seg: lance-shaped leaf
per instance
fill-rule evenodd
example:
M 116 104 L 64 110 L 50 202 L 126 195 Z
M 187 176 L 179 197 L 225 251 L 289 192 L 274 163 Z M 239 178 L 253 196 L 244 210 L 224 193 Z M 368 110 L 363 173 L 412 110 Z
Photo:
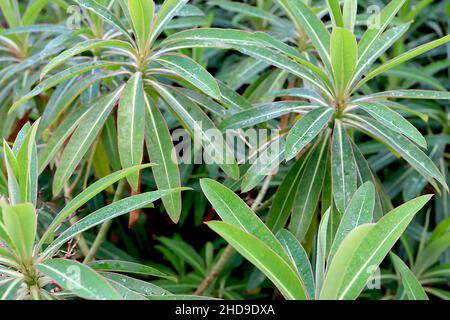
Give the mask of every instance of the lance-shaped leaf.
M 407 296 L 411 300 L 429 300 L 425 292 L 417 278 L 404 262 L 396 255 L 393 253 L 391 253 L 390 256 L 394 264 L 396 271 L 400 274 L 403 286 Z
M 360 130 L 380 139 L 386 143 L 399 153 L 409 164 L 426 178 L 430 183 L 435 184 L 434 179 L 440 182 L 443 187 L 448 191 L 448 187 L 444 177 L 431 159 L 410 141 L 401 135 L 392 131 L 388 128 L 379 123 L 373 125 L 373 121 L 362 116 L 351 115 L 347 122 Z
M 309 260 L 308 255 L 304 249 L 301 244 L 294 235 L 285 229 L 281 229 L 276 235 L 281 244 L 291 260 L 293 265 L 295 265 L 299 276 L 307 292 L 309 299 L 313 299 L 315 292 L 315 286 L 313 273 L 311 264 Z
M 14 279 L 5 283 L 1 285 L 0 286 L 0 301 L 10 300 L 14 300 L 18 290 L 19 290 L 22 285 L 23 281 L 22 279 L 18 278 L 19 279 Z
M 369 73 L 364 79 L 359 82 L 355 89 L 359 88 L 370 80 L 379 75 L 385 72 L 418 56 L 435 48 L 445 44 L 450 41 L 450 35 L 446 35 L 446 36 L 428 43 L 424 44 L 420 46 L 410 50 L 384 63 L 374 70 Z
M 362 225 L 356 228 L 348 234 L 337 251 L 329 267 L 323 288 L 320 297 L 322 299 L 336 299 L 341 300 L 356 299 L 363 289 L 374 270 L 380 264 L 403 233 L 415 215 L 430 199 L 432 195 L 425 195 L 412 200 L 396 208 L 387 214 L 374 225 Z
M 23 203 L 10 206 L 2 206 L 2 211 L 3 225 L 11 241 L 18 252 L 16 253 L 24 263 L 29 263 L 32 256 L 33 247 L 37 230 L 37 219 L 34 207 L 29 203 Z
M 87 51 L 105 47 L 116 47 L 126 51 L 130 51 L 130 56 L 134 50 L 132 46 L 128 43 L 123 41 L 117 40 L 104 40 L 93 39 L 80 43 L 69 49 L 63 52 L 58 56 L 51 60 L 44 68 L 41 73 L 40 78 L 42 79 L 52 70 L 66 61 L 70 58 L 79 54 Z
M 86 299 L 97 300 L 120 300 L 121 297 L 117 291 L 101 276 L 90 268 L 74 260 L 56 259 L 52 260 L 47 260 L 36 265 L 36 268 L 41 272 L 52 279 L 62 287 L 67 290 L 74 293 L 78 296 Z
M 80 124 L 72 136 L 64 151 L 54 177 L 53 184 L 53 194 L 55 195 L 59 193 L 68 179 L 69 179 L 76 167 L 92 144 L 96 138 L 108 116 L 119 98 L 122 88 L 119 88 L 114 92 L 106 96 L 102 97 L 91 107 L 89 112 L 84 117 Z
M 139 1 L 133 0 L 125 0 L 126 6 L 126 10 L 128 11 L 133 28 L 140 50 L 144 50 L 149 42 L 149 37 L 152 29 L 151 26 L 154 14 L 155 8 L 153 0 L 143 0 Z
M 328 10 L 329 10 L 331 19 L 332 19 L 333 25 L 333 26 L 338 27 L 344 27 L 344 22 L 341 10 L 339 1 L 337 0 L 327 0 L 326 2 Z
M 329 71 L 331 71 L 330 44 L 330 36 L 324 25 L 316 15 L 306 4 L 301 1 L 291 0 L 277 0 L 277 1 L 291 17 L 296 24 L 305 31 L 322 59 L 323 62 Z
M 100 272 L 100 274 L 108 280 L 111 284 L 118 284 L 125 287 L 130 290 L 134 292 L 147 297 L 150 296 L 160 295 L 164 296 L 166 295 L 170 295 L 170 292 L 158 286 L 151 283 L 136 279 L 123 275 L 115 273 L 109 272 Z
M 341 122 L 341 121 L 336 120 L 333 135 L 331 153 L 332 178 L 333 192 L 336 206 L 341 213 L 345 212 L 346 208 L 357 188 L 357 172 L 351 144 L 348 136 Z
M 258 185 L 263 179 L 277 171 L 280 164 L 283 160 L 285 147 L 285 135 L 277 135 L 272 139 L 271 139 L 255 157 L 252 164 L 248 169 L 242 179 L 241 188 L 242 192 L 248 192 Z
M 120 98 L 118 112 L 118 149 L 121 163 L 123 168 L 130 167 L 141 163 L 143 156 L 144 130 L 145 124 L 145 104 L 143 83 L 142 78 L 142 74 L 138 72 L 131 77 L 123 90 Z M 128 181 L 133 190 L 138 190 L 139 178 L 139 173 L 137 172 L 127 176 Z
M 117 272 L 129 273 L 131 274 L 152 276 L 174 280 L 174 277 L 153 267 L 137 263 L 127 261 L 113 260 L 101 260 L 89 263 L 89 267 L 93 268 L 93 269 L 98 271 Z
M 290 131 L 287 138 L 285 156 L 286 160 L 289 160 L 296 156 L 299 151 L 300 151 L 309 143 L 324 129 L 334 113 L 334 109 L 331 108 L 322 107 L 309 112 L 300 119 L 295 124 Z
M 364 34 L 359 42 L 358 46 L 359 58 L 367 57 L 368 52 L 372 51 L 377 45 L 376 43 L 385 29 L 387 28 L 392 20 L 403 5 L 406 0 L 393 0 L 388 3 L 383 9 L 379 15 L 374 16 L 376 19 L 370 21 L 370 25 Z
M 398 26 L 394 27 L 388 30 L 375 39 L 374 43 L 366 50 L 359 50 L 358 63 L 352 80 L 349 87 L 351 87 L 360 79 L 379 57 L 395 43 L 399 38 L 405 34 L 409 27 L 409 24 L 405 24 Z
M 224 222 L 231 224 L 256 237 L 264 243 L 279 256 L 284 259 L 289 264 L 290 260 L 275 236 L 251 209 L 246 205 L 244 201 L 228 188 L 211 179 L 202 179 L 200 182 L 202 189 L 205 195 L 211 203 L 216 211 Z
M 21 105 L 25 102 L 68 79 L 75 76 L 89 71 L 93 69 L 104 68 L 120 65 L 116 62 L 104 61 L 89 61 L 91 62 L 82 63 L 64 70 L 64 71 L 58 73 L 39 83 L 35 88 L 15 102 L 11 107 L 8 112 L 9 113 L 13 112 L 17 107 Z
M 339 96 L 344 95 L 355 70 L 357 61 L 357 45 L 355 37 L 352 32 L 347 29 L 341 28 L 335 28 L 332 33 L 331 38 L 331 61 L 333 69 L 333 74 L 335 83 L 335 87 Z
M 142 208 L 168 194 L 171 192 L 181 191 L 178 189 L 173 190 L 162 190 L 145 193 L 129 197 L 113 203 L 98 210 L 88 215 L 63 232 L 60 236 L 47 247 L 40 257 L 44 258 L 50 256 L 62 245 L 77 235 L 108 220 L 112 219 L 134 210 Z
M 296 236 L 299 241 L 303 241 L 304 238 L 309 228 L 318 204 L 325 176 L 328 159 L 329 134 L 327 134 L 320 143 L 316 146 L 304 167 L 295 198 L 294 205 L 292 212 L 290 228 L 292 233 Z
M 106 22 L 115 28 L 128 38 L 132 42 L 134 41 L 127 30 L 118 18 L 112 14 L 110 10 L 104 7 L 93 0 L 75 0 L 76 3 L 87 9 L 95 14 L 100 17 Z
M 150 105 L 148 98 L 146 98 L 146 103 L 147 115 L 145 135 L 148 155 L 151 161 L 158 164 L 152 169 L 155 181 L 159 189 L 164 189 L 179 188 L 181 185 L 179 169 L 177 163 L 177 158 L 170 133 L 166 123 L 161 113 L 156 104 Z M 162 198 L 163 204 L 172 220 L 176 223 L 179 221 L 182 207 L 181 202 L 181 193 L 174 193 Z
M 141 165 L 125 169 L 115 172 L 97 181 L 86 188 L 69 202 L 58 214 L 47 228 L 38 245 L 38 249 L 43 245 L 57 228 L 67 219 L 82 206 L 101 192 L 128 175 L 151 166 L 153 164 L 147 164 L 145 165 Z
M 419 131 L 408 121 L 395 111 L 381 103 L 359 102 L 358 101 L 357 105 L 367 112 L 373 117 L 381 123 L 390 129 L 394 131 L 402 134 L 410 139 L 422 147 L 426 149 L 427 144 L 425 139 Z
M 369 181 L 365 183 L 356 191 L 342 217 L 330 250 L 328 261 L 332 261 L 333 256 L 348 233 L 360 225 L 364 224 L 371 223 L 373 219 L 373 213 L 375 205 L 375 189 L 372 182 Z
M 309 152 L 308 154 L 303 156 L 298 160 L 296 162 L 288 172 L 279 186 L 277 190 L 266 220 L 266 225 L 275 233 L 286 225 L 293 207 L 297 190 L 306 162 L 306 160 L 310 154 Z
M 390 99 L 421 99 L 446 100 L 450 100 L 450 92 L 443 91 L 425 90 L 413 89 L 408 90 L 394 90 L 375 93 L 368 95 L 363 96 L 358 98 L 354 100 L 356 102 L 369 100 Z
M 178 117 L 185 128 L 190 134 L 196 142 L 202 144 L 205 150 L 204 154 L 211 160 L 221 167 L 224 172 L 236 181 L 239 177 L 239 169 L 235 160 L 233 152 L 227 144 L 220 132 L 206 114 L 194 103 L 188 99 L 180 95 L 175 96 L 169 88 L 152 81 L 150 83 L 158 93 L 168 104 Z
M 357 10 L 357 0 L 347 0 L 345 1 L 344 2 L 343 9 L 343 13 L 344 27 L 353 33 L 356 20 Z
M 152 25 L 152 29 L 149 37 L 148 44 L 152 44 L 157 38 L 163 30 L 167 25 L 173 18 L 186 4 L 189 0 L 165 0 L 159 9 L 153 21 Z
M 206 94 L 216 99 L 220 99 L 221 95 L 219 87 L 217 83 L 213 77 L 199 64 L 190 58 L 186 56 L 179 54 L 167 54 L 156 59 L 156 61 L 176 74 L 193 85 Z
M 257 105 L 253 107 L 234 114 L 223 121 L 218 128 L 223 129 L 239 129 L 244 128 L 268 121 L 286 114 L 293 113 L 305 113 L 319 106 L 313 105 L 306 103 L 290 101 L 283 101 L 281 102 L 274 102 Z
M 270 247 L 264 242 L 255 236 L 244 231 L 234 225 L 223 222 L 209 222 L 208 226 L 220 235 L 228 242 L 241 254 L 253 264 L 273 282 L 281 292 L 286 299 L 293 300 L 302 300 L 307 299 L 307 294 L 298 275 L 286 261 L 282 258 Z

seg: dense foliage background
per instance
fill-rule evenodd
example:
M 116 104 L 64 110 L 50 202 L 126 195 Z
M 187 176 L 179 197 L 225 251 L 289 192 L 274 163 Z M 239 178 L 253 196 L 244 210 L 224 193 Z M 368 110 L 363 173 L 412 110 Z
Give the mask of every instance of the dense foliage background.
M 165 1 L 137 0 L 0 0 L 0 131 L 4 141 L 0 151 L 3 166 L 0 175 L 0 297 L 4 299 L 182 299 L 211 298 L 238 299 L 450 299 L 450 198 L 449 194 L 450 136 L 450 1 L 419 0 L 387 1 L 217 0 L 169 0 Z M 196 140 L 196 147 L 214 150 L 211 163 L 188 161 L 178 164 L 171 159 L 179 151 L 173 138 L 181 127 Z M 233 131 L 242 143 L 249 128 L 272 132 L 265 140 L 244 143 L 245 157 L 240 160 L 235 149 L 207 136 L 207 130 Z M 252 163 L 257 152 L 268 157 L 269 161 Z

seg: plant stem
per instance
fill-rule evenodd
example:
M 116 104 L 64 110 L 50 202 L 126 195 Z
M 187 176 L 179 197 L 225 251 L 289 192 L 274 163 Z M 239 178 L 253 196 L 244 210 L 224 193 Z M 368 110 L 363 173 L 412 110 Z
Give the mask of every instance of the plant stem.
M 102 224 L 98 233 L 88 253 L 85 257 L 83 263 L 88 263 L 94 259 L 101 245 L 104 241 L 112 224 L 112 219 L 106 221 Z M 119 181 L 113 200 L 113 202 L 115 202 L 119 200 L 124 190 L 125 184 L 125 180 L 123 179 Z
M 215 280 L 217 278 L 233 256 L 235 252 L 235 249 L 231 245 L 227 245 L 219 260 L 217 262 L 212 268 L 210 272 L 198 287 L 194 294 L 197 295 L 202 295 L 205 291 Z M 268 175 L 265 180 L 261 189 L 251 207 L 253 211 L 257 209 L 260 205 L 266 194 L 268 190 L 273 176 L 272 175 Z

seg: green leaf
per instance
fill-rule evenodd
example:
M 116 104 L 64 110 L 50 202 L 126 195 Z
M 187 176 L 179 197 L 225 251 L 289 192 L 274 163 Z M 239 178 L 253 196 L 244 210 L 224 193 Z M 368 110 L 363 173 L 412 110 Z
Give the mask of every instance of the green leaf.
M 196 250 L 191 246 L 185 242 L 177 239 L 171 239 L 163 237 L 160 237 L 159 240 L 162 243 L 167 247 L 174 253 L 189 264 L 192 268 L 201 274 L 206 275 L 206 269 L 205 264 L 202 258 Z
M 437 263 L 440 257 L 450 246 L 450 232 L 446 232 L 446 233 L 436 240 L 430 243 L 422 250 L 417 258 L 413 269 L 416 275 L 419 276 L 435 263 Z
M 319 144 L 315 147 L 306 163 L 301 176 L 294 202 L 294 206 L 292 212 L 290 227 L 291 232 L 294 234 L 299 241 L 303 241 L 310 226 L 318 205 L 325 176 L 326 168 L 328 162 L 329 144 L 329 134 L 327 134 Z
M 357 11 L 357 7 L 358 1 L 356 0 L 345 0 L 344 2 L 343 9 L 343 13 L 344 27 L 350 31 L 352 33 L 354 32 L 354 28 L 356 19 Z
M 311 264 L 309 260 L 308 255 L 304 249 L 301 244 L 294 235 L 287 230 L 281 229 L 276 235 L 281 244 L 291 260 L 293 265 L 295 265 L 299 276 L 307 292 L 309 300 L 314 298 L 315 290 L 314 278 Z
M 63 82 L 68 79 L 80 74 L 87 72 L 93 69 L 104 68 L 116 66 L 120 65 L 120 63 L 107 61 L 92 61 L 90 62 L 82 63 L 69 68 L 61 72 L 56 74 L 41 82 L 32 90 L 24 96 L 22 96 L 19 100 L 15 101 L 7 113 L 12 113 L 14 110 L 25 102 L 53 87 Z
M 332 262 L 331 262 L 320 298 L 327 299 L 356 299 L 365 286 L 373 271 L 372 267 L 380 264 L 403 233 L 417 212 L 431 199 L 432 195 L 425 195 L 412 200 L 396 208 L 388 213 L 374 225 L 363 225 L 358 227 L 348 234 L 337 251 Z M 328 278 L 336 280 L 337 275 L 342 279 L 337 283 L 331 280 L 327 283 Z M 364 232 L 360 232 L 363 228 Z
M 425 149 L 427 145 L 425 138 L 422 135 L 409 121 L 404 118 L 399 114 L 381 103 L 371 102 L 358 102 L 357 105 L 367 112 L 373 117 L 381 123 L 390 129 L 394 131 L 402 134 Z
M 93 0 L 73 0 L 78 4 L 92 12 L 101 18 L 119 31 L 124 35 L 133 43 L 133 39 L 128 32 L 121 22 L 117 17 L 112 14 L 110 10 Z
M 365 33 L 363 35 L 358 45 L 358 49 L 359 57 L 363 58 L 367 56 L 369 52 L 374 50 L 379 44 L 377 42 L 383 32 L 389 25 L 392 20 L 403 5 L 406 0 L 392 0 L 385 6 L 379 15 L 373 17 L 377 20 L 372 21 Z
M 330 36 L 325 26 L 311 9 L 306 4 L 301 1 L 293 0 L 277 0 L 277 1 L 289 15 L 298 26 L 298 29 L 302 28 L 307 34 L 328 70 L 331 71 L 330 44 Z
M 252 163 L 242 178 L 241 187 L 241 192 L 248 192 L 254 188 L 266 177 L 277 171 L 284 157 L 285 143 L 285 135 L 275 134 L 274 137 L 269 137 L 268 141 L 265 141 L 263 145 L 258 150 L 257 154 L 254 155 L 255 159 L 251 158 Z
M 331 61 L 332 65 L 336 91 L 338 96 L 343 96 L 347 90 L 349 84 L 353 76 L 356 67 L 357 59 L 357 45 L 355 37 L 352 32 L 347 29 L 341 28 L 335 28 L 332 33 L 331 38 Z
M 20 288 L 24 280 L 20 279 L 14 279 L 12 280 L 7 282 L 7 283 L 0 285 L 0 301 L 11 300 L 15 300 L 16 294 L 17 292 Z
M 364 132 L 366 132 L 384 141 L 401 155 L 409 164 L 426 178 L 430 183 L 434 184 L 434 179 L 440 182 L 443 187 L 448 191 L 448 187 L 444 178 L 439 170 L 429 157 L 407 139 L 401 135 L 394 132 L 380 124 L 374 125 L 372 121 L 362 116 L 357 116 L 351 115 L 351 119 L 347 120 L 346 121 L 353 126 Z
M 104 190 L 123 178 L 132 173 L 152 166 L 152 164 L 147 164 L 145 165 L 141 165 L 125 169 L 115 172 L 101 179 L 90 185 L 81 192 L 68 203 L 58 214 L 47 228 L 38 245 L 38 249 L 50 238 L 55 230 L 68 218 L 86 203 Z
M 321 107 L 307 113 L 299 120 L 295 124 L 290 131 L 287 139 L 285 157 L 287 161 L 293 158 L 324 129 L 334 113 L 334 109 L 332 108 Z
M 308 297 L 298 275 L 287 262 L 268 246 L 265 242 L 235 226 L 224 222 L 209 222 L 208 226 L 221 236 L 228 242 L 241 254 L 253 264 L 273 282 L 281 292 L 286 299 L 293 300 L 303 300 Z
M 288 220 L 294 204 L 295 198 L 302 173 L 306 164 L 306 160 L 310 153 L 304 155 L 299 159 L 296 162 L 287 173 L 277 190 L 268 214 L 266 222 L 267 227 L 275 233 L 276 233 L 285 226 Z
M 328 261 L 332 261 L 333 257 L 346 235 L 352 231 L 352 230 L 361 225 L 371 223 L 373 219 L 373 213 L 375 205 L 375 188 L 372 182 L 368 181 L 363 184 L 355 193 L 351 199 L 341 219 L 341 221 L 335 235 L 328 257 Z
M 93 269 L 98 271 L 117 272 L 129 273 L 131 274 L 152 276 L 169 279 L 170 280 L 175 280 L 175 277 L 167 274 L 153 267 L 145 265 L 127 261 L 111 260 L 102 260 L 89 263 L 89 267 L 93 268 Z
M 200 143 L 204 147 L 206 156 L 222 168 L 227 175 L 236 180 L 239 178 L 239 169 L 235 160 L 233 152 L 226 143 L 222 135 L 217 134 L 219 131 L 214 124 L 200 108 L 189 100 L 180 95 L 175 96 L 170 89 L 155 82 L 149 83 L 167 103 L 177 115 L 184 127 L 188 131 L 195 141 Z M 215 134 L 213 138 L 210 134 Z
M 357 175 L 356 166 L 351 145 L 350 140 L 341 121 L 336 120 L 333 135 L 331 153 L 332 179 L 333 191 L 336 207 L 341 213 L 345 212 L 346 208 L 357 188 Z
M 350 232 L 343 240 L 336 253 L 335 257 L 327 267 L 327 270 L 323 285 L 320 292 L 319 299 L 322 300 L 334 300 L 338 299 L 339 290 L 343 283 L 344 277 L 343 271 L 346 271 L 356 250 L 365 239 L 368 233 L 374 228 L 375 224 L 365 224 L 357 227 Z
M 425 292 L 420 283 L 413 273 L 408 267 L 398 256 L 392 253 L 390 255 L 395 267 L 395 268 L 401 277 L 402 283 L 405 289 L 406 294 L 410 300 L 429 300 Z
M 163 296 L 171 294 L 166 290 L 151 283 L 140 280 L 135 279 L 124 275 L 108 272 L 101 272 L 100 274 L 108 280 L 112 284 L 118 284 L 125 287 L 130 290 L 144 296 L 157 296 L 161 295 Z
M 162 190 L 144 193 L 126 198 L 101 208 L 83 218 L 66 230 L 54 241 L 45 249 L 41 256 L 42 257 L 46 257 L 52 254 L 62 245 L 77 235 L 108 220 L 112 219 L 134 210 L 142 208 L 172 192 L 181 191 L 178 189 L 173 190 Z
M 60 161 L 60 165 L 58 166 L 54 176 L 53 185 L 53 194 L 56 195 L 60 192 L 65 184 L 72 174 L 76 167 L 97 137 L 103 125 L 119 98 L 122 91 L 122 86 L 114 92 L 98 99 L 96 103 L 91 107 L 89 111 L 80 122 L 80 124 L 73 134 L 65 149 Z
M 118 125 L 118 147 L 119 155 L 122 167 L 125 168 L 140 164 L 142 162 L 143 154 L 144 133 L 145 121 L 145 103 L 143 83 L 142 79 L 142 75 L 139 71 L 131 77 L 125 86 L 122 92 L 119 103 L 117 119 Z M 127 176 L 127 180 L 134 191 L 138 191 L 139 179 L 139 171 Z
M 86 299 L 97 300 L 118 300 L 122 298 L 105 279 L 88 267 L 74 260 L 55 259 L 53 260 L 47 260 L 36 265 L 36 268 L 41 272 L 55 281 L 62 287 L 67 290 L 74 293 L 78 296 Z
M 153 0 L 143 0 L 139 1 L 135 0 L 127 0 L 125 1 L 128 12 L 130 15 L 131 21 L 136 38 L 138 43 L 141 50 L 145 49 L 149 43 L 149 39 L 152 28 L 151 27 L 155 9 L 155 6 Z
M 342 14 L 340 5 L 339 0 L 327 0 L 326 2 L 333 24 L 334 27 L 344 27 L 344 22 Z
M 406 52 L 384 63 L 371 72 L 362 80 L 358 84 L 355 89 L 359 88 L 370 80 L 379 75 L 385 72 L 418 56 L 435 48 L 445 44 L 450 41 L 450 35 L 445 35 L 447 36 L 441 38 L 422 45 Z
M 147 111 L 145 136 L 148 154 L 151 161 L 159 165 L 152 168 L 153 174 L 156 184 L 159 189 L 165 189 L 178 188 L 181 186 L 180 175 L 175 151 L 170 133 L 166 123 L 161 113 L 156 104 L 150 105 L 148 99 L 146 99 L 146 107 Z M 177 223 L 179 221 L 182 207 L 181 202 L 181 193 L 174 192 L 162 198 L 163 204 L 167 211 L 173 222 Z
M 186 4 L 189 0 L 165 0 L 164 2 L 158 11 L 152 23 L 152 30 L 151 30 L 148 43 L 151 44 L 156 40 L 163 30 L 167 25 L 173 18 Z
M 165 67 L 174 72 L 179 76 L 193 85 L 206 94 L 216 99 L 220 99 L 221 93 L 218 85 L 214 77 L 209 74 L 202 66 L 190 58 L 180 54 L 166 54 L 155 60 Z
M 353 100 L 356 102 L 369 100 L 376 99 L 389 99 L 391 98 L 396 99 L 400 98 L 401 99 L 421 99 L 446 100 L 450 100 L 450 92 L 443 91 L 425 90 L 412 89 L 408 90 L 395 90 L 380 92 L 364 96 L 360 98 Z
M 211 179 L 201 179 L 200 184 L 203 192 L 223 221 L 237 227 L 259 239 L 279 256 L 284 259 L 289 264 L 290 260 L 283 249 L 281 245 L 275 236 L 250 208 L 246 205 L 244 201 L 228 188 Z
M 66 61 L 70 58 L 84 52 L 101 48 L 108 47 L 116 47 L 122 49 L 126 51 L 130 51 L 130 55 L 134 51 L 133 47 L 129 43 L 119 40 L 104 40 L 93 39 L 80 43 L 69 49 L 63 52 L 59 55 L 50 61 L 43 69 L 39 78 L 42 79 L 52 70 Z
M 392 28 L 383 33 L 379 37 L 375 38 L 373 44 L 366 50 L 362 50 L 360 45 L 359 48 L 359 54 L 357 66 L 352 80 L 349 87 L 353 87 L 355 83 L 359 80 L 380 56 L 393 45 L 396 41 L 402 37 L 409 28 L 409 24 L 404 24 Z
M 265 122 L 269 120 L 274 119 L 286 114 L 293 113 L 305 113 L 318 106 L 301 102 L 283 101 L 281 102 L 274 102 L 257 105 L 253 107 L 234 114 L 223 121 L 218 127 L 223 130 L 230 129 L 239 129 L 244 128 Z
M 2 206 L 2 210 L 3 224 L 13 244 L 17 249 L 16 253 L 24 263 L 29 263 L 32 258 L 33 245 L 34 245 L 37 229 L 37 221 L 36 212 L 33 206 L 29 203 L 24 203 L 22 204 L 18 204 L 11 206 Z

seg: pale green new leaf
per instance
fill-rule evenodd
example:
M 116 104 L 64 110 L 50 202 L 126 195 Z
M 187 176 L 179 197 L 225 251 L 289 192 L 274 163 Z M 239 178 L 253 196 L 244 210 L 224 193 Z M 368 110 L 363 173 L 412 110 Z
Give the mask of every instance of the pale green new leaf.
M 281 292 L 286 299 L 291 300 L 302 300 L 307 299 L 307 295 L 299 277 L 297 272 L 293 270 L 291 266 L 271 248 L 266 243 L 254 236 L 233 225 L 223 222 L 209 222 L 208 226 L 220 235 L 228 242 L 241 254 L 253 264 L 273 282 Z
M 332 63 L 335 86 L 338 96 L 344 95 L 353 76 L 357 62 L 357 45 L 355 37 L 352 32 L 344 28 L 335 28 L 332 33 L 331 38 L 331 63 Z
M 363 184 L 355 193 L 351 199 L 347 208 L 342 217 L 330 250 L 328 257 L 328 261 L 332 261 L 334 255 L 347 234 L 360 225 L 364 224 L 371 223 L 373 219 L 373 213 L 375 205 L 375 188 L 372 182 L 368 181 Z

